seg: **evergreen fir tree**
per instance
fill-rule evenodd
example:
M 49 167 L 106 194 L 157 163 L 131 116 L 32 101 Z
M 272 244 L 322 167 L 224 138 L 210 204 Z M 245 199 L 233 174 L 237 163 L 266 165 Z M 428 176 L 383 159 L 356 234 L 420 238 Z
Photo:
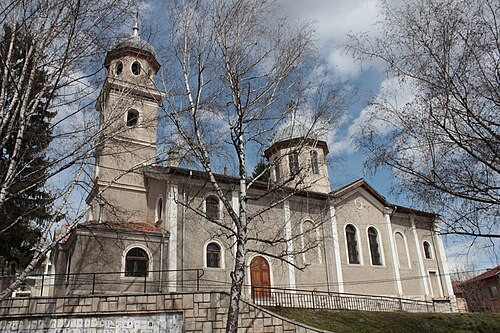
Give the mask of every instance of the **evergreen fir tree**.
M 18 171 L 16 175 L 15 186 L 8 189 L 8 199 L 0 209 L 0 255 L 10 268 L 21 268 L 27 265 L 32 256 L 32 249 L 40 237 L 39 226 L 52 217 L 51 206 L 53 198 L 45 187 L 45 178 L 49 161 L 45 153 L 51 141 L 50 121 L 56 114 L 48 109 L 52 96 L 45 92 L 40 102 L 28 115 L 27 127 L 22 138 L 22 147 Z M 26 62 L 29 69 L 32 65 L 32 59 L 28 59 L 27 53 L 28 47 L 32 41 L 30 36 L 24 34 L 19 30 L 15 36 L 12 60 L 6 64 L 8 50 L 11 41 L 13 26 L 4 25 L 0 46 L 0 73 L 4 72 L 6 66 L 10 66 L 9 81 L 5 88 L 6 102 L 2 111 L 2 116 L 12 116 L 14 120 L 12 128 L 5 128 L 0 137 L 7 139 L 7 143 L 0 152 L 0 181 L 4 181 L 7 172 L 8 162 L 12 155 L 18 133 L 19 121 L 19 114 L 8 114 L 9 110 L 16 109 L 10 107 L 17 85 L 22 89 L 27 89 L 26 79 L 21 82 L 20 73 Z M 37 94 L 43 91 L 51 91 L 45 87 L 47 79 L 46 73 L 41 69 L 36 69 L 33 89 L 30 94 L 30 101 Z
M 259 178 L 258 180 L 261 181 L 267 182 L 270 178 L 270 171 L 265 169 L 269 167 L 269 166 L 267 162 L 263 159 L 260 159 L 256 166 L 255 167 L 252 173 L 252 179 L 256 178 L 258 176 L 265 170 L 266 170 Z

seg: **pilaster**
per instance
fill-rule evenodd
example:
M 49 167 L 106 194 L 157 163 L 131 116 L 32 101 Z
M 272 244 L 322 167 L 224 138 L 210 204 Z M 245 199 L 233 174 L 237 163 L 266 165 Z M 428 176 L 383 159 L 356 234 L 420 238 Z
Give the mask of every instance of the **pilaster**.
M 391 255 L 393 263 L 393 268 L 395 284 L 398 295 L 403 295 L 402 285 L 400 275 L 399 269 L 399 265 L 396 246 L 391 223 L 391 214 L 393 213 L 393 209 L 389 207 L 384 207 L 384 221 L 386 225 L 388 234 L 390 248 L 391 250 Z
M 344 291 L 344 286 L 343 279 L 341 262 L 340 257 L 340 250 L 336 215 L 336 210 L 333 204 L 330 204 L 329 208 L 330 214 L 331 231 L 332 235 L 333 249 L 334 253 L 333 254 L 335 262 L 335 271 L 338 287 L 338 292 L 343 293 Z M 325 262 L 327 259 L 325 257 Z

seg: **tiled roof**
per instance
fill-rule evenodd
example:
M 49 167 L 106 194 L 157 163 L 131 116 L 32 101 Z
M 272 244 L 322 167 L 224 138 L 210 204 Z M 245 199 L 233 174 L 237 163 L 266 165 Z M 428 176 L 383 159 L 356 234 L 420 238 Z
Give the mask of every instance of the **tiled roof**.
M 127 231 L 142 232 L 157 233 L 161 233 L 162 231 L 161 229 L 151 224 L 143 222 L 139 222 L 131 223 L 133 222 L 117 223 L 113 223 L 107 222 L 101 223 L 91 222 L 87 222 L 79 225 L 81 227 L 92 227 L 96 228 L 109 229 L 119 231 Z
M 452 281 L 452 285 L 453 291 L 455 295 L 460 294 L 464 293 L 463 292 L 462 286 L 462 282 L 458 281 Z
M 385 206 L 391 207 L 395 208 L 397 212 L 403 213 L 414 214 L 420 216 L 432 218 L 436 216 L 436 214 L 429 212 L 397 205 L 389 203 L 386 198 L 378 192 L 362 178 L 361 178 L 342 186 L 330 192 L 337 196 L 340 196 L 353 191 L 358 188 L 363 188 L 372 195 L 378 200 Z
M 474 277 L 464 282 L 463 283 L 463 284 L 467 284 L 469 283 L 487 279 L 492 277 L 500 273 L 500 265 L 499 265 L 494 268 L 490 269 L 485 272 Z

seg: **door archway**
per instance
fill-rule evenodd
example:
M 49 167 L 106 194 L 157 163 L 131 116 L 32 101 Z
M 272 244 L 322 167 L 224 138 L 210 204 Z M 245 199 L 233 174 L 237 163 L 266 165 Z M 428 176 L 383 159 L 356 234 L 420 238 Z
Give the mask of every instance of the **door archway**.
M 270 267 L 268 262 L 263 256 L 257 256 L 252 259 L 250 266 L 251 284 L 252 299 L 259 299 L 266 298 L 270 297 L 270 291 L 271 286 L 270 279 Z

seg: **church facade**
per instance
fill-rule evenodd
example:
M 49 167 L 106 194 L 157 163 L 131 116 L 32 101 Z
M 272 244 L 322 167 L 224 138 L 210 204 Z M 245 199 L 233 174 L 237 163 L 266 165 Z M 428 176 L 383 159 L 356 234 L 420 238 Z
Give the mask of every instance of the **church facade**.
M 232 238 L 226 236 L 212 220 L 230 225 L 231 221 L 222 203 L 214 193 L 206 173 L 181 167 L 175 154 L 170 155 L 168 166 L 155 164 L 157 153 L 157 108 L 165 95 L 154 86 L 154 79 L 160 67 L 153 48 L 139 37 L 137 27 L 132 36 L 119 40 L 107 54 L 105 65 L 108 74 L 97 104 L 101 127 L 101 143 L 96 151 L 96 162 L 93 190 L 86 201 L 91 208 L 86 222 L 77 226 L 55 253 L 54 260 L 57 276 L 55 295 L 75 295 L 87 293 L 91 287 L 94 293 L 179 292 L 197 289 L 210 290 L 228 290 L 234 254 Z M 255 251 L 247 256 L 245 294 L 250 297 L 257 288 L 285 288 L 400 297 L 425 300 L 454 298 L 442 241 L 437 229 L 438 215 L 390 203 L 364 180 L 360 179 L 331 191 L 326 159 L 328 148 L 324 141 L 302 137 L 293 129 L 282 130 L 265 153 L 271 165 L 270 181 L 275 184 L 293 174 L 301 174 L 299 190 L 283 189 L 285 199 L 273 206 L 269 197 L 260 195 L 267 190 L 266 184 L 258 182 L 249 189 L 249 195 L 257 198 L 248 204 L 248 211 L 264 211 L 249 232 L 250 236 L 271 235 L 277 243 L 267 248 L 260 243 L 248 244 Z M 238 179 L 222 174 L 215 176 L 227 199 L 236 210 L 239 204 Z M 278 259 L 286 248 L 285 261 Z

